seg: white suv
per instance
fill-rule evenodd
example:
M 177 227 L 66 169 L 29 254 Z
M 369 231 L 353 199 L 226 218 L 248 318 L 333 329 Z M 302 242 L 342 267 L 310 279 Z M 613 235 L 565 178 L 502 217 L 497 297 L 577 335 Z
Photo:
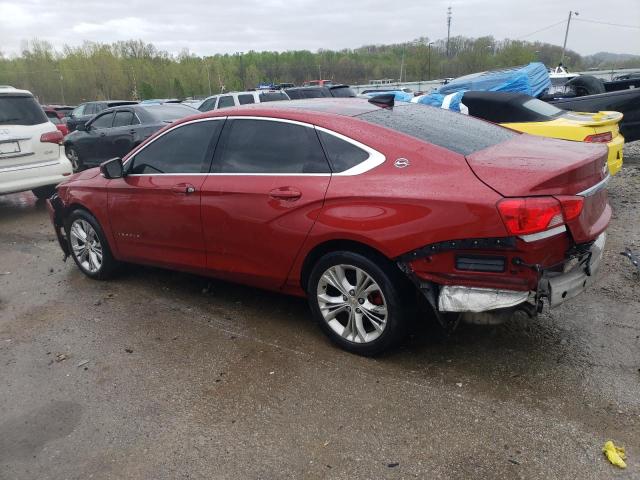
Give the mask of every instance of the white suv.
M 290 99 L 287 94 L 280 90 L 254 90 L 256 91 L 233 92 L 211 96 L 203 101 L 198 108 L 199 111 L 204 112 L 211 110 L 248 104 L 287 100 Z
M 30 92 L 0 85 L 0 194 L 4 194 L 30 190 L 39 198 L 45 198 L 54 193 L 55 186 L 73 173 L 71 163 L 64 154 L 62 144 L 63 136 L 53 123 L 49 121 L 42 108 Z

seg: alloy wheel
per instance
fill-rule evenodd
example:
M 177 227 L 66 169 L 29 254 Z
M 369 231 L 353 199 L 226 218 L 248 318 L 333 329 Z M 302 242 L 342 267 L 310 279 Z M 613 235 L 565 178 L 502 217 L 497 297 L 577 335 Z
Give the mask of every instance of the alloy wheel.
M 79 167 L 80 167 L 79 156 L 77 152 L 74 148 L 70 148 L 65 151 L 67 157 L 70 161 L 74 172 L 78 171 Z
M 369 343 L 379 338 L 386 328 L 388 315 L 386 299 L 378 283 L 363 269 L 351 265 L 339 264 L 329 268 L 321 275 L 317 288 L 317 301 L 324 320 L 334 332 L 346 340 L 356 343 Z
M 103 254 L 103 250 L 102 245 L 96 231 L 90 223 L 83 219 L 76 219 L 72 224 L 69 231 L 71 247 L 75 258 L 82 268 L 91 273 L 96 273 L 102 268 Z

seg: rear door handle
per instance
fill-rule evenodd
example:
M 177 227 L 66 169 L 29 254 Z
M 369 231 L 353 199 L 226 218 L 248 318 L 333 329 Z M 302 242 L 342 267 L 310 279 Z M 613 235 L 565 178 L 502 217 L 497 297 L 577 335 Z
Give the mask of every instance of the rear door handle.
M 129 133 L 133 135 L 134 134 L 136 133 L 136 130 L 134 129 L 130 129 Z
M 196 188 L 192 184 L 182 183 L 181 184 L 177 184 L 171 187 L 172 192 L 176 193 L 177 194 L 191 194 L 195 192 Z
M 275 189 L 274 189 L 269 192 L 269 196 L 274 199 L 285 200 L 292 201 L 301 198 L 302 194 L 298 189 L 291 187 L 280 187 Z

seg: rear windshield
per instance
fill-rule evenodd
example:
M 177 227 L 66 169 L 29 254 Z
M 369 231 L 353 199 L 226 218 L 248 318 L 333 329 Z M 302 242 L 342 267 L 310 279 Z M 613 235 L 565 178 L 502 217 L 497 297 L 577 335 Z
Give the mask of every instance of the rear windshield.
M 538 115 L 543 118 L 551 118 L 556 117 L 562 114 L 564 111 L 546 102 L 542 101 L 538 99 L 532 98 L 532 99 L 525 101 L 522 105 L 524 108 Z
M 29 96 L 13 96 L 0 96 L 0 125 L 21 125 L 25 126 L 36 125 L 49 122 L 43 110 L 33 97 Z
M 336 87 L 330 88 L 331 96 L 336 97 L 347 98 L 356 97 L 356 93 L 349 87 L 345 86 L 343 87 Z
M 463 155 L 467 155 L 503 142 L 514 137 L 517 133 L 499 126 L 461 114 L 425 105 L 410 104 L 396 106 L 390 109 L 381 109 L 360 115 L 358 118 L 408 135 Z
M 179 104 L 163 104 L 146 107 L 147 112 L 153 116 L 156 120 L 166 122 L 172 122 L 181 118 L 198 113 L 198 111 L 194 108 Z
M 260 102 L 268 102 L 275 101 L 288 100 L 289 98 L 287 95 L 282 92 L 269 92 L 265 93 L 261 93 L 259 94 Z

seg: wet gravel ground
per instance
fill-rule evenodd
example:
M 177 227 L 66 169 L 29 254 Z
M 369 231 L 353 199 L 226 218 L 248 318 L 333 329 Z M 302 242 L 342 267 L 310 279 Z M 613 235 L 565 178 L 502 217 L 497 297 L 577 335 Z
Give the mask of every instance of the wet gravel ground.
M 359 358 L 334 348 L 311 322 L 305 301 L 193 276 L 148 268 L 130 268 L 113 282 L 94 282 L 81 275 L 71 261 L 63 263 L 44 206 L 28 193 L 0 197 L 0 479 L 451 478 L 524 478 L 565 479 L 640 478 L 640 280 L 630 262 L 618 253 L 628 246 L 640 253 L 640 141 L 626 147 L 626 164 L 609 186 L 614 213 L 601 277 L 588 293 L 533 321 L 516 320 L 496 327 L 463 326 L 447 341 L 436 340 L 428 328 L 420 328 L 402 349 L 376 359 Z M 607 463 L 600 450 L 608 438 L 627 448 L 629 467 L 624 472 Z

